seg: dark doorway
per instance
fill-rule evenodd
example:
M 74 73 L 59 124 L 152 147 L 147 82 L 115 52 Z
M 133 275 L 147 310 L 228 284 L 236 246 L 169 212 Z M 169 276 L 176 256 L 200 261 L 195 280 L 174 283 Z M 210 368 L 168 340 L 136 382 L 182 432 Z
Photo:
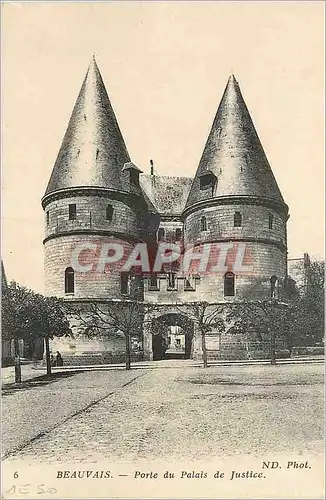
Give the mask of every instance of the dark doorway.
M 173 313 L 169 313 L 161 316 L 152 322 L 152 338 L 153 360 L 172 359 L 189 359 L 191 355 L 194 329 L 193 322 L 188 318 L 182 314 Z

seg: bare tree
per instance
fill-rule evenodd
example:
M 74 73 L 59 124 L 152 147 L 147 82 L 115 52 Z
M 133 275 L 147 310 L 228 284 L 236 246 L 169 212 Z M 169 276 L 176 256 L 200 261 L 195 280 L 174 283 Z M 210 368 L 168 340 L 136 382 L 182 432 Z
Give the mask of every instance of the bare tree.
M 187 305 L 186 312 L 187 310 L 187 316 L 194 321 L 198 328 L 201 334 L 201 341 L 203 361 L 204 368 L 208 368 L 208 362 L 206 342 L 206 335 L 214 326 L 220 330 L 225 330 L 225 325 L 222 314 L 223 312 L 223 306 L 214 304 L 210 304 L 206 301 L 197 301 Z M 178 308 L 180 312 L 184 314 L 185 311 L 180 308 Z
M 125 361 L 127 370 L 131 370 L 131 335 L 135 332 L 140 333 L 146 308 L 143 303 L 135 300 L 115 301 L 113 300 L 104 306 L 98 303 L 89 304 L 87 310 L 80 308 L 74 308 L 73 313 L 81 322 L 85 327 L 84 333 L 89 336 L 96 336 L 102 334 L 105 330 L 107 335 L 114 334 L 121 331 L 125 338 L 125 348 L 126 356 Z

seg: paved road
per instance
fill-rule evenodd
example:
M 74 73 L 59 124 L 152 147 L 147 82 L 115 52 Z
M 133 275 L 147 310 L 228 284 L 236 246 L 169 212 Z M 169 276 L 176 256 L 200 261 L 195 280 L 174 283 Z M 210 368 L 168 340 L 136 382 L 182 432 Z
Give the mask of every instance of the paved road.
M 32 464 L 41 461 L 45 463 L 90 462 L 101 460 L 112 462 L 118 460 L 190 460 L 244 454 L 261 455 L 275 452 L 320 454 L 323 446 L 323 366 L 318 364 L 266 366 L 237 366 L 201 368 L 191 366 L 184 361 L 164 362 L 158 363 L 156 369 L 135 369 L 130 372 L 118 371 L 99 371 L 78 373 L 50 384 L 9 394 L 4 399 L 4 437 L 12 432 L 14 438 L 8 438 L 6 449 L 13 452 L 8 459 L 25 459 Z M 35 423 L 25 432 L 26 420 L 31 416 Z M 18 434 L 21 449 L 14 452 Z M 11 418 L 17 418 L 12 423 L 7 422 Z

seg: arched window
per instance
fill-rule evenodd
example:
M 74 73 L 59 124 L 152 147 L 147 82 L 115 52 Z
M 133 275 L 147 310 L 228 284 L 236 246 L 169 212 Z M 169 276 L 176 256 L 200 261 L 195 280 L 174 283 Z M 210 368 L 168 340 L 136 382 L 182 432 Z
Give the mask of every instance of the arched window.
M 271 298 L 278 298 L 278 280 L 277 276 L 273 275 L 270 279 L 271 289 Z
M 74 272 L 73 268 L 70 267 L 65 270 L 65 293 L 74 293 L 75 284 L 74 281 Z
M 272 214 L 270 214 L 269 217 L 269 229 L 272 229 L 273 227 L 273 220 L 274 218 Z
M 234 227 L 241 227 L 242 225 L 242 216 L 240 212 L 235 212 L 234 215 Z
M 201 231 L 207 231 L 207 220 L 205 216 L 201 217 Z
M 234 296 L 235 294 L 235 277 L 233 273 L 231 272 L 227 272 L 224 276 L 224 296 Z

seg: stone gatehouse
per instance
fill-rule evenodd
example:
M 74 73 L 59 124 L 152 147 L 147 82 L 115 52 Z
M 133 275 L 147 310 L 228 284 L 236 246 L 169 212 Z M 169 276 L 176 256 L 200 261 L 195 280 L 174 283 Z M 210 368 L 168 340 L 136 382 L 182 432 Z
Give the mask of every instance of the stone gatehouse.
M 227 304 L 233 301 L 270 297 L 271 276 L 282 281 L 287 275 L 287 233 L 288 207 L 284 201 L 242 96 L 238 82 L 232 74 L 228 80 L 197 169 L 193 177 L 158 176 L 151 160 L 149 175 L 132 162 L 94 57 L 89 67 L 76 102 L 42 202 L 45 215 L 45 294 L 61 297 L 72 307 L 84 307 L 86 316 L 88 305 L 100 303 L 107 309 L 113 301 L 125 302 L 127 315 L 129 301 L 136 301 L 152 308 L 143 319 L 143 325 L 130 337 L 134 359 L 162 359 L 165 355 L 196 359 L 202 356 L 200 337 L 197 326 L 189 311 L 190 303 L 205 301 L 212 306 Z M 71 322 L 75 338 L 56 339 L 51 347 L 61 352 L 67 363 L 97 363 L 123 361 L 125 350 L 123 336 L 104 328 L 101 335 L 86 336 L 76 318 Z M 213 328 L 207 335 L 208 356 L 228 359 L 269 356 L 268 339 L 236 337 Z M 136 245 L 142 243 L 147 246 L 150 262 L 163 242 L 177 246 L 183 259 L 191 247 L 191 256 L 188 268 L 176 261 L 145 273 L 125 270 L 126 256 L 131 255 Z M 123 247 L 123 257 L 120 262 L 110 263 L 110 250 Z

